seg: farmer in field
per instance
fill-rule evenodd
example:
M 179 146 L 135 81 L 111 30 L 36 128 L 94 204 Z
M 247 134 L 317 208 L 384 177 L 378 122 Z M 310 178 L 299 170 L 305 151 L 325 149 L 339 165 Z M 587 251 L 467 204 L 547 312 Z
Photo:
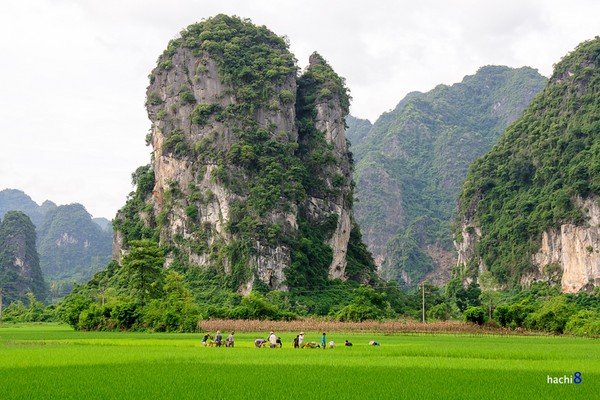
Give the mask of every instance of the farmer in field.
M 312 349 L 316 348 L 320 348 L 320 345 L 316 342 L 312 341 L 307 343 L 306 343 L 301 347 L 306 348 Z
M 234 332 L 230 332 L 232 333 L 226 338 L 226 341 L 225 346 L 228 347 L 234 347 Z
M 215 337 L 215 341 L 216 347 L 220 347 L 222 342 L 222 336 L 219 329 L 218 329 Z
M 346 347 L 350 347 L 354 345 L 353 344 L 347 340 L 345 340 L 345 345 Z
M 325 349 L 326 343 L 326 334 L 327 333 L 323 332 L 321 340 L 321 348 Z
M 298 336 L 298 346 L 301 347 L 303 346 L 304 340 L 304 333 L 302 330 Z
M 260 347 L 264 347 L 267 341 L 264 339 L 256 339 L 254 343 L 255 343 L 255 347 L 260 348 Z
M 203 336 L 202 340 L 202 344 L 205 348 L 207 346 L 207 342 L 209 338 L 212 339 L 212 336 L 208 333 L 207 333 Z
M 277 346 L 277 336 L 273 333 L 275 332 L 271 331 L 269 337 L 268 336 L 268 341 L 270 345 L 270 348 L 276 348 Z
M 299 342 L 299 335 L 297 335 L 293 340 L 293 346 L 294 348 L 298 348 L 300 347 Z

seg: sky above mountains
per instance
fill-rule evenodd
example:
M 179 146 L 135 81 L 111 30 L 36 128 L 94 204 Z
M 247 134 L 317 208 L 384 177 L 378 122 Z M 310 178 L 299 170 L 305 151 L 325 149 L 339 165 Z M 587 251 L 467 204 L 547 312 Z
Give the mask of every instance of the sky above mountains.
M 453 84 L 484 65 L 532 66 L 548 77 L 557 61 L 579 43 L 599 34 L 600 2 L 593 0 L 529 0 L 377 1 L 293 1 L 241 0 L 219 1 L 175 0 L 167 2 L 155 0 L 5 0 L 0 18 L 0 50 L 4 56 L 0 68 L 0 119 L 3 128 L 0 164 L 0 189 L 14 188 L 23 190 L 39 203 L 49 198 L 60 204 L 81 202 L 93 216 L 113 218 L 131 190 L 131 173 L 139 166 L 149 163 L 151 148 L 145 146 L 145 136 L 151 127 L 144 108 L 147 77 L 168 42 L 188 25 L 220 13 L 238 15 L 288 37 L 300 68 L 308 64 L 308 56 L 316 50 L 327 59 L 337 73 L 345 77 L 353 98 L 351 111 L 353 115 L 373 121 L 382 113 L 391 109 L 410 91 L 429 91 L 439 83 Z

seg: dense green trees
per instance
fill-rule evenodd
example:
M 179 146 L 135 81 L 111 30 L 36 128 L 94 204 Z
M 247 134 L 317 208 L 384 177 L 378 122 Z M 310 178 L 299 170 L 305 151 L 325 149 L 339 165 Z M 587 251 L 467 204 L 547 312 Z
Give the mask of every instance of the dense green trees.
M 558 63 L 548 85 L 504 135 L 489 153 L 474 162 L 471 166 L 460 197 L 460 214 L 464 219 L 468 215 L 470 224 L 480 227 L 482 234 L 476 246 L 476 257 L 481 259 L 501 285 L 518 285 L 521 275 L 532 271 L 531 257 L 539 248 L 542 231 L 568 222 L 578 224 L 584 223 L 583 213 L 575 203 L 575 199 L 600 194 L 598 182 L 598 161 L 600 157 L 600 141 L 597 133 L 600 128 L 600 37 L 584 43 Z
M 130 251 L 123 257 L 121 265 L 123 269 L 123 274 L 126 280 L 130 295 L 134 301 L 144 306 L 150 300 L 162 297 L 163 283 L 163 267 L 165 260 L 163 250 L 159 248 L 157 244 L 149 240 L 130 241 Z

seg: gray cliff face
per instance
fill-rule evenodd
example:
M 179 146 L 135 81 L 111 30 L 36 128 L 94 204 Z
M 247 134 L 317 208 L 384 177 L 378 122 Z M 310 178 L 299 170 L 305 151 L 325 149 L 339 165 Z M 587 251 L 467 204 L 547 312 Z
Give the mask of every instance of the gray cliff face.
M 557 229 L 550 229 L 542 233 L 540 250 L 532 256 L 532 262 L 537 268 L 536 272 L 522 278 L 522 283 L 526 284 L 537 279 L 549 279 L 555 274 L 560 276 L 561 287 L 562 293 L 573 293 L 596 286 L 600 286 L 600 205 L 597 198 L 591 198 L 585 199 L 577 198 L 574 203 L 586 211 L 587 223 L 584 227 L 571 224 L 563 224 Z
M 343 109 L 339 96 L 327 99 L 323 99 L 317 102 L 316 106 L 317 114 L 315 121 L 315 127 L 325 133 L 326 142 L 333 145 L 333 152 L 336 159 L 336 164 L 332 171 L 327 171 L 329 176 L 343 176 L 342 186 L 350 189 L 352 182 L 352 168 L 348 154 L 348 145 L 345 134 L 345 120 L 346 114 Z M 334 198 L 322 199 L 314 197 L 308 197 L 309 207 L 315 215 L 335 213 L 338 217 L 337 225 L 328 243 L 333 251 L 333 260 L 329 270 L 329 278 L 346 280 L 346 253 L 352 227 L 352 211 L 349 205 L 351 191 L 343 190 Z M 320 63 L 320 56 L 314 54 L 309 58 L 309 69 Z M 326 183 L 330 188 L 334 188 L 334 184 L 329 178 Z
M 573 293 L 600 285 L 600 205 L 596 197 L 584 199 L 580 198 L 574 199 L 574 203 L 584 211 L 587 221 L 583 226 L 567 223 L 555 229 L 549 229 L 542 233 L 540 250 L 531 256 L 531 263 L 536 267 L 533 272 L 522 276 L 520 282 L 522 286 L 527 286 L 536 281 L 543 281 L 560 282 L 562 293 Z M 462 241 L 455 243 L 458 254 L 457 266 L 464 266 L 474 261 L 478 266 L 479 273 L 486 271 L 488 267 L 476 254 L 475 248 L 478 240 L 481 236 L 481 231 L 472 220 L 463 220 L 462 227 Z
M 234 238 L 225 228 L 230 218 L 230 206 L 233 200 L 244 198 L 244 194 L 236 194 L 218 182 L 215 176 L 218 167 L 214 160 L 199 160 L 194 157 L 182 156 L 165 147 L 174 132 L 181 133 L 186 147 L 206 145 L 212 147 L 215 152 L 226 152 L 237 140 L 235 120 L 220 121 L 210 116 L 205 124 L 193 123 L 193 110 L 201 103 L 224 109 L 236 102 L 232 88 L 221 81 L 216 61 L 206 54 L 196 57 L 186 48 L 178 50 L 172 58 L 174 67 L 167 71 L 155 69 L 152 74 L 154 79 L 147 91 L 149 98 L 160 96 L 160 105 L 148 105 L 148 113 L 152 123 L 153 168 L 155 176 L 155 185 L 152 196 L 154 214 L 159 215 L 167 210 L 166 220 L 160 232 L 161 242 L 180 241 L 183 245 L 179 248 L 186 252 L 190 263 L 202 266 L 212 265 L 210 251 L 200 254 L 184 244 L 206 240 L 206 248 L 230 243 Z M 259 279 L 276 289 L 285 289 L 282 267 L 290 263 L 290 249 L 282 246 L 271 248 L 255 243 L 257 252 L 252 257 L 251 261 Z M 295 111 L 293 105 L 282 105 L 276 109 L 259 108 L 255 112 L 255 120 L 259 127 L 284 133 L 283 141 L 294 141 L 298 138 L 295 126 Z M 290 213 L 276 213 L 269 216 L 272 221 L 286 224 L 290 230 L 295 227 L 295 216 Z M 191 92 L 196 101 L 181 105 L 181 94 L 185 91 Z M 280 90 L 295 91 L 295 79 L 291 75 Z M 192 222 L 186 211 L 190 206 L 198 209 L 198 219 Z M 252 289 L 254 276 L 239 290 L 244 293 Z M 231 267 L 226 257 L 222 261 L 225 274 L 231 272 Z M 174 187 L 183 193 L 175 198 L 171 192 Z M 195 192 L 200 194 L 201 200 L 193 200 Z

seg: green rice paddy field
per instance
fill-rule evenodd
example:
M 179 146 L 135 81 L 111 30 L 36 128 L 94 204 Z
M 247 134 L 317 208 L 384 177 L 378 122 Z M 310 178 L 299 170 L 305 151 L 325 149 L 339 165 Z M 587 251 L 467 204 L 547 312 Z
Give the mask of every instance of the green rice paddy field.
M 391 335 L 329 332 L 328 339 L 338 343 L 335 349 L 293 349 L 291 343 L 295 334 L 280 332 L 285 347 L 281 349 L 255 349 L 253 343 L 254 338 L 265 337 L 265 333 L 236 333 L 235 349 L 201 347 L 200 334 L 179 334 L 96 332 L 76 332 L 63 325 L 0 325 L 0 399 L 305 399 L 595 399 L 600 398 L 600 341 L 584 338 L 482 335 L 412 334 Z M 581 372 L 581 383 L 552 384 L 547 379 L 573 377 L 575 372 Z M 320 339 L 320 332 L 307 332 L 306 341 Z M 341 346 L 345 338 L 354 343 L 352 349 Z M 381 347 L 368 346 L 370 340 L 380 341 Z

